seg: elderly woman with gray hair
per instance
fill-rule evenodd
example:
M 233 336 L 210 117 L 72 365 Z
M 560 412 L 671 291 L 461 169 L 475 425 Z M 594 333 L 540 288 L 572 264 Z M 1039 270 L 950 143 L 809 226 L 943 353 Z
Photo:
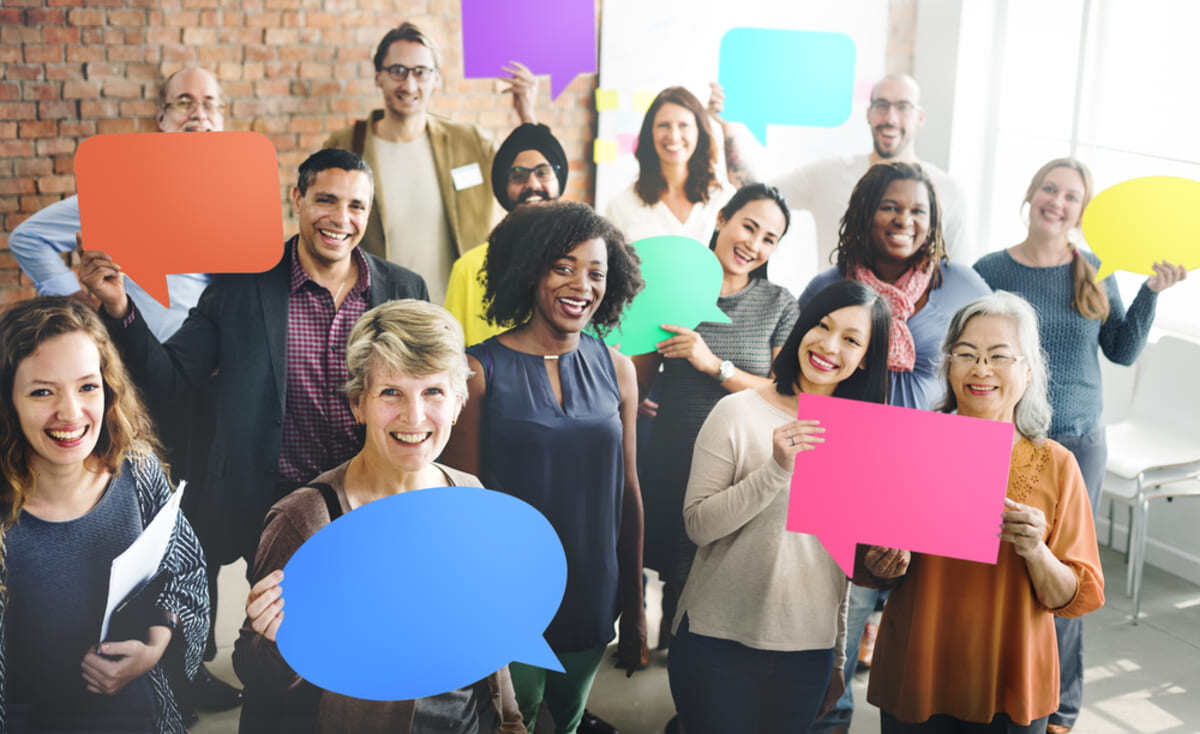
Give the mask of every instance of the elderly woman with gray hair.
M 249 577 L 253 585 L 246 604 L 247 615 L 235 647 L 234 666 L 246 689 L 240 732 L 455 732 L 459 734 L 521 734 L 525 732 L 507 667 L 463 689 L 421 699 L 389 702 L 361 700 L 326 691 L 300 678 L 281 657 L 274 640 L 283 616 L 282 567 L 306 540 L 339 516 L 378 499 L 409 491 L 446 486 L 481 486 L 476 477 L 435 462 L 445 446 L 467 396 L 468 371 L 461 326 L 448 311 L 420 300 L 395 300 L 370 309 L 353 327 L 347 344 L 348 382 L 345 389 L 355 419 L 365 428 L 364 446 L 358 454 L 277 502 L 269 512 Z M 354 624 L 354 620 L 330 620 L 330 626 Z
M 1059 676 L 1053 617 L 1079 617 L 1103 605 L 1103 580 L 1090 507 L 1080 469 L 1070 451 L 1046 437 L 1051 415 L 1047 394 L 1047 370 L 1038 338 L 1037 317 L 1031 306 L 1018 296 L 1001 291 L 968 303 L 953 316 L 943 347 L 943 374 L 947 389 L 942 411 L 1016 424 L 1006 500 L 999 526 L 1001 543 L 997 564 L 993 565 L 875 547 L 865 551 L 862 567 L 881 584 L 897 583 L 881 622 L 867 699 L 880 708 L 882 733 L 963 732 L 1044 733 L 1048 717 L 1057 708 Z

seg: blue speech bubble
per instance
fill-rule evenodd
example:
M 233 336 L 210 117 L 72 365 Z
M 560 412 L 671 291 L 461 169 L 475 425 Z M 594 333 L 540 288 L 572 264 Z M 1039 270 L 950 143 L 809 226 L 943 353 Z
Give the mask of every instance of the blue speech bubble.
M 725 92 L 724 117 L 729 120 L 743 122 L 764 145 L 767 124 L 828 127 L 837 127 L 850 117 L 854 90 L 856 53 L 853 40 L 846 34 L 838 33 L 741 27 L 732 29 L 723 36 L 720 47 L 718 80 Z
M 562 667 L 542 635 L 561 603 L 566 581 L 566 559 L 560 540 L 545 516 L 526 503 L 507 494 L 471 487 L 444 487 L 409 492 L 375 501 L 346 514 L 319 531 L 298 549 L 284 568 L 285 615 L 276 635 L 279 652 L 298 675 L 323 689 L 367 700 L 398 700 L 425 697 L 455 690 L 484 677 L 514 660 L 562 672 Z

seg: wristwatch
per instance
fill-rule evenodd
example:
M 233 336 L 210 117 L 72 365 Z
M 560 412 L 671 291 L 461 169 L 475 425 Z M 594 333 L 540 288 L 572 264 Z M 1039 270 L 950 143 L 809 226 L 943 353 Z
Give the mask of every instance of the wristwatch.
M 724 360 L 720 364 L 716 379 L 718 383 L 722 383 L 732 377 L 736 369 L 734 364 L 728 360 Z

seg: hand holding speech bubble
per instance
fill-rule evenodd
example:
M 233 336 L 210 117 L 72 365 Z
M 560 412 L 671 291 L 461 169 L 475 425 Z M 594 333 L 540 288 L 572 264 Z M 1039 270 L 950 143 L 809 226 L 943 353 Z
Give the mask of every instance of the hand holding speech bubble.
M 562 667 L 542 635 L 560 605 L 566 582 L 566 558 L 559 538 L 546 518 L 530 505 L 510 495 L 473 487 L 446 487 L 413 491 L 380 499 L 345 514 L 316 533 L 300 547 L 285 566 L 282 588 L 287 610 L 277 632 L 278 650 L 290 666 L 304 679 L 326 690 L 368 700 L 399 700 L 430 696 L 461 688 L 497 670 L 514 660 L 561 672 Z
M 641 239 L 631 244 L 641 259 L 641 274 L 646 286 L 626 308 L 618 328 L 612 330 L 605 338 L 606 343 L 616 346 L 627 356 L 654 352 L 656 343 L 676 335 L 662 329 L 660 325 L 669 324 L 692 328 L 703 321 L 727 323 L 731 320 L 717 307 L 723 276 L 722 267 L 714 254 L 704 245 L 689 237 L 672 235 Z
M 165 275 L 183 273 L 256 273 L 274 267 L 283 253 L 283 222 L 276 151 L 268 139 L 257 133 L 241 131 L 186 134 L 145 133 L 95 136 L 81 142 L 75 156 L 75 171 L 84 247 L 106 252 L 141 288 L 165 306 L 170 307 Z
M 855 48 L 853 40 L 846 34 L 824 32 L 742 27 L 729 30 L 720 43 L 718 80 L 725 93 L 723 118 L 742 123 L 765 145 L 767 124 L 837 127 L 850 117 L 855 83 Z
M 1184 178 L 1159 176 L 1132 179 L 1107 188 L 1095 196 L 1084 211 L 1082 225 L 1085 238 L 1092 249 L 1101 260 L 1097 281 L 1119 270 L 1154 276 L 1153 263 L 1162 260 L 1191 270 L 1200 267 L 1200 223 L 1193 214 L 1200 206 L 1200 182 Z
M 490 0 L 461 0 L 464 77 L 469 78 L 496 77 L 503 66 L 513 60 L 521 61 L 537 74 L 549 73 L 551 78 L 551 99 L 556 99 L 577 75 L 597 72 L 597 42 L 595 7 L 592 0 L 510 0 L 501 6 Z
M 999 547 L 998 531 L 1007 490 L 1014 426 L 1009 423 L 802 393 L 799 400 L 799 419 L 819 419 L 826 441 L 814 450 L 798 453 L 791 485 L 787 530 L 816 535 L 847 576 L 852 576 L 857 542 L 992 564 L 996 563 Z

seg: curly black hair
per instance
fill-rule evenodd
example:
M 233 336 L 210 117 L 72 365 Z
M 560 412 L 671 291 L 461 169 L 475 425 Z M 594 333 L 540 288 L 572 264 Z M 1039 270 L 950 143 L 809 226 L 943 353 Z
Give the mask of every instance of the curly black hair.
M 581 243 L 598 237 L 606 242 L 608 264 L 605 295 L 591 319 L 591 327 L 602 336 L 618 325 L 623 311 L 644 285 L 640 272 L 640 259 L 617 228 L 587 205 L 575 202 L 553 201 L 540 204 L 518 207 L 496 226 L 489 236 L 487 254 L 479 279 L 485 289 L 484 300 L 487 322 L 512 328 L 528 322 L 532 316 L 537 286 L 550 270 L 554 263 Z
M 889 184 L 898 180 L 915 180 L 925 184 L 930 204 L 930 220 L 927 238 L 912 256 L 909 264 L 922 269 L 948 259 L 941 226 L 941 210 L 932 180 L 919 164 L 900 162 L 874 164 L 855 186 L 839 230 L 839 240 L 835 253 L 838 272 L 844 278 L 858 265 L 874 270 L 876 252 L 870 238 L 876 212 Z M 931 283 L 936 289 L 941 283 L 941 271 L 935 267 Z

